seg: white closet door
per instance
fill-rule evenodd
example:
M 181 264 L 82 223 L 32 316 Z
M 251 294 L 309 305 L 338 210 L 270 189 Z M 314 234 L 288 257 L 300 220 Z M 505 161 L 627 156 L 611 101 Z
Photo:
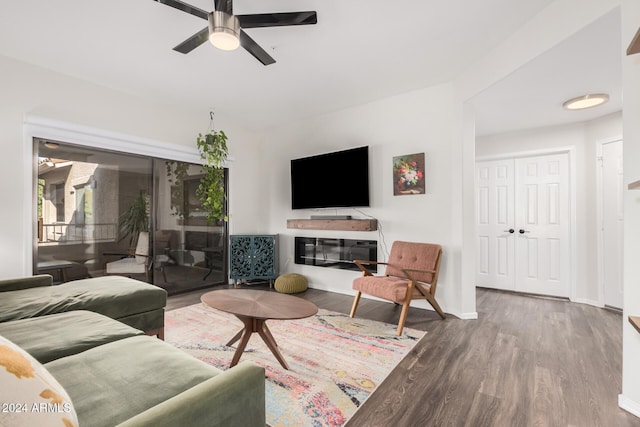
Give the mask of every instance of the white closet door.
M 516 260 L 516 290 L 529 293 L 568 297 L 570 290 L 570 261 L 569 257 L 570 239 L 569 168 L 568 153 L 516 159 L 516 237 L 515 242 Z
M 479 162 L 476 168 L 476 222 L 478 234 L 476 250 L 477 258 L 476 262 L 477 270 L 476 278 L 478 286 L 509 290 L 514 290 L 514 241 L 515 237 L 514 212 L 514 159 L 507 160 Z
M 601 198 L 602 208 L 602 246 L 601 250 L 602 266 L 602 278 L 604 285 L 604 301 L 605 305 L 618 308 L 623 308 L 622 264 L 623 256 L 623 226 L 624 222 L 623 209 L 623 192 L 624 188 L 622 163 L 623 157 L 623 141 L 616 141 L 602 145 L 602 194 Z
M 476 226 L 478 235 L 476 245 L 476 286 L 555 296 L 568 297 L 570 292 L 570 232 L 569 157 L 567 153 L 540 156 L 480 162 L 476 163 Z

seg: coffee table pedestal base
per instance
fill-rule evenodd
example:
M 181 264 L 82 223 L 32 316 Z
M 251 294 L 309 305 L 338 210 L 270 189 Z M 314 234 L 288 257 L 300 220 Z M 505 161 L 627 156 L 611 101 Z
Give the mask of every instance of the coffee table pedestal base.
M 244 328 L 235 335 L 226 345 L 229 346 L 240 340 L 229 367 L 236 366 L 250 338 L 253 333 L 258 333 L 267 346 L 282 366 L 285 369 L 289 370 L 289 366 L 280 352 L 277 344 L 266 323 L 266 319 L 259 319 L 237 315 L 235 316 L 244 323 Z

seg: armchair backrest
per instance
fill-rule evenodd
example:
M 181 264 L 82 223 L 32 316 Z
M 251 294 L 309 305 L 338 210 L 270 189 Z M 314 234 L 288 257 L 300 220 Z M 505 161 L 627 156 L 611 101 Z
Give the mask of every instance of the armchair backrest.
M 405 277 L 402 269 L 428 270 L 435 271 L 435 273 L 412 273 L 412 277 L 421 282 L 432 284 L 436 284 L 439 267 L 441 252 L 441 246 L 437 244 L 395 241 L 392 246 L 385 274 L 389 276 Z
M 142 264 L 146 262 L 148 258 L 149 254 L 149 232 L 140 232 L 139 234 L 137 243 L 135 251 L 135 256 L 137 264 Z

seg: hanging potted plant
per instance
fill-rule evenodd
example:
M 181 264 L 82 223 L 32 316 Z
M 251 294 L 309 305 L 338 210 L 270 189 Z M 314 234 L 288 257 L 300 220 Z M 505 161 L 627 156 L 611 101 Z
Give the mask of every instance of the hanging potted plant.
M 228 221 L 227 208 L 227 198 L 225 190 L 225 179 L 224 166 L 228 156 L 227 141 L 227 136 L 222 130 L 218 131 L 213 130 L 205 134 L 199 134 L 197 140 L 197 146 L 203 161 L 202 168 L 204 173 L 197 188 L 196 195 L 202 203 L 202 207 L 207 215 L 207 222 Z

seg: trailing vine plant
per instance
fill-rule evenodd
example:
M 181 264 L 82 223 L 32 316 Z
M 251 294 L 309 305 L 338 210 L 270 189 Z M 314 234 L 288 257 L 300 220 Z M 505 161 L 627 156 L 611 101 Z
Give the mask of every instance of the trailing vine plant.
M 170 186 L 170 201 L 171 215 L 176 216 L 181 219 L 184 219 L 185 215 L 185 190 L 184 183 L 185 177 L 188 177 L 188 172 L 189 164 L 185 162 L 173 161 L 165 161 L 167 178 Z
M 227 140 L 227 136 L 222 130 L 218 131 L 213 130 L 205 134 L 199 134 L 197 140 L 197 144 L 203 163 L 202 167 L 204 175 L 200 180 L 196 193 L 196 195 L 201 202 L 204 210 L 207 214 L 207 222 L 228 221 L 227 208 L 227 197 L 225 191 L 225 182 L 224 165 L 228 157 Z

